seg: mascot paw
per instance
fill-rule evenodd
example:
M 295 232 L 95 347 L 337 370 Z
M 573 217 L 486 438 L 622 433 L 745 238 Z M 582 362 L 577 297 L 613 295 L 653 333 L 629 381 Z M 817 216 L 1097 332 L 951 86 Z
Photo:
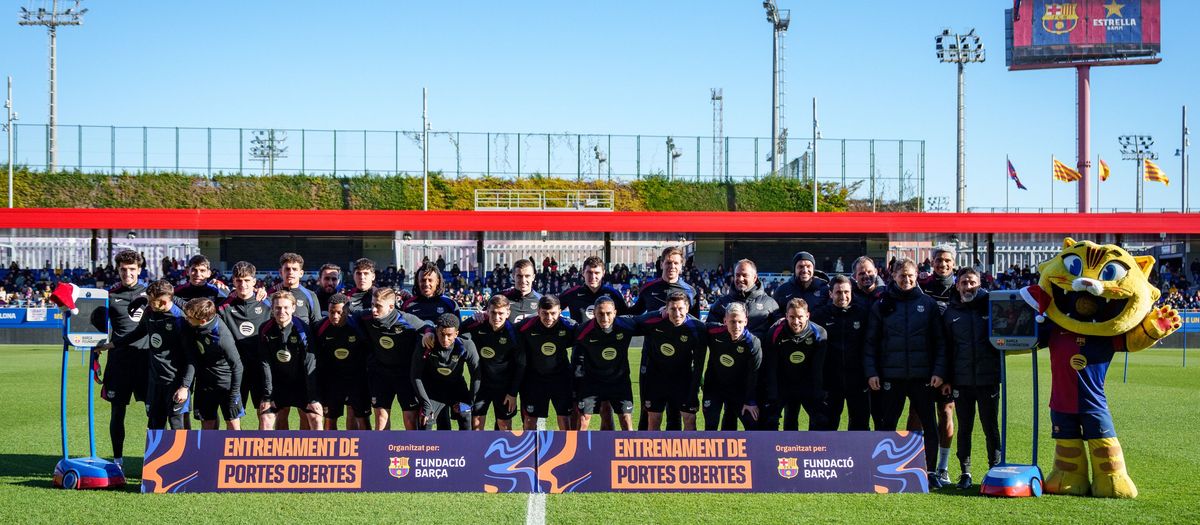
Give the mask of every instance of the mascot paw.
M 1171 306 L 1166 305 L 1154 309 L 1147 315 L 1142 324 L 1148 335 L 1155 339 L 1161 339 L 1169 335 L 1179 329 L 1182 325 L 1182 320 L 1177 310 Z
M 1058 439 L 1056 446 L 1053 467 L 1050 473 L 1046 478 L 1044 487 L 1047 493 L 1066 495 L 1077 495 L 1081 496 L 1089 494 L 1090 486 L 1088 475 L 1088 464 L 1082 439 Z
M 1136 498 L 1138 492 L 1124 465 L 1122 448 L 1116 438 L 1090 439 L 1088 443 L 1091 454 L 1091 465 L 1093 473 L 1092 488 L 1092 495 L 1098 497 L 1120 498 L 1129 499 Z

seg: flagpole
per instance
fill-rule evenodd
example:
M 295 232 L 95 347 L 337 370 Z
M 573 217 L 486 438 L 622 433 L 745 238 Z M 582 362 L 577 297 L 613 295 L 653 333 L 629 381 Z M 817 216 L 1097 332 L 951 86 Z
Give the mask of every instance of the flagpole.
M 1100 163 L 1100 159 L 1099 154 L 1097 157 L 1098 161 L 1096 165 L 1098 169 L 1097 170 L 1096 198 L 1096 206 L 1095 211 L 1100 213 L 1100 185 L 1102 181 L 1101 179 L 1101 175 L 1103 171 L 1103 167 Z
M 1050 186 L 1051 192 L 1050 191 L 1051 201 L 1051 212 L 1054 212 L 1055 208 L 1054 203 L 1054 179 L 1055 159 L 1052 153 L 1052 166 L 1050 182 Z
M 1006 201 L 1005 212 L 1008 213 L 1010 212 L 1009 205 L 1009 191 L 1008 180 L 1005 180 L 1005 185 Z M 1011 163 L 1007 155 L 1006 155 L 1005 178 L 1006 179 L 1010 178 L 1008 171 L 1008 167 Z

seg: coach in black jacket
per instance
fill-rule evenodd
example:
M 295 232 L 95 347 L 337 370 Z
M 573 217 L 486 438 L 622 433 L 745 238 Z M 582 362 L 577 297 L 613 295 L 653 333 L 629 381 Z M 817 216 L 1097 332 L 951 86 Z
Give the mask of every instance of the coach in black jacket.
M 964 489 L 971 487 L 970 463 L 971 439 L 977 405 L 986 441 L 989 469 L 1000 461 L 1000 444 L 998 419 L 1001 355 L 988 341 L 989 316 L 987 291 L 980 288 L 980 277 L 977 271 L 967 267 L 959 275 L 957 285 L 943 318 L 946 330 L 947 344 L 950 350 L 953 364 L 950 380 L 953 386 L 952 397 L 956 402 L 956 413 L 960 427 L 956 453 L 963 471 L 958 486 Z
M 886 294 L 871 307 L 864 353 L 864 367 L 870 389 L 883 391 L 880 424 L 875 430 L 895 430 L 905 399 L 909 400 L 924 429 L 937 428 L 934 412 L 934 389 L 942 388 L 946 370 L 946 354 L 939 311 L 936 302 L 921 291 L 916 282 L 917 268 L 913 261 L 906 259 L 898 262 Z M 926 432 L 924 436 L 927 467 L 931 488 L 940 488 L 935 471 L 939 438 L 937 432 Z

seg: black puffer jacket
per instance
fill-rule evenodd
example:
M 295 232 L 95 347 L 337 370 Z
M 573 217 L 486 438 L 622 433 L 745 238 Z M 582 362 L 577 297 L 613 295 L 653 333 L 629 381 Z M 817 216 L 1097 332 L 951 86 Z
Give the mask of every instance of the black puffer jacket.
M 970 303 L 963 303 L 957 291 L 953 294 L 943 320 L 952 366 L 951 376 L 947 379 L 951 384 L 968 386 L 995 385 L 1000 383 L 1001 352 L 995 349 L 988 340 L 989 311 L 988 306 L 988 292 L 981 289 Z
M 942 323 L 936 301 L 923 293 L 919 287 L 903 292 L 891 283 L 883 297 L 872 306 L 867 325 L 867 335 L 864 350 L 864 371 L 867 378 L 878 376 L 886 380 L 921 379 L 927 380 L 934 375 L 945 378 L 947 362 Z

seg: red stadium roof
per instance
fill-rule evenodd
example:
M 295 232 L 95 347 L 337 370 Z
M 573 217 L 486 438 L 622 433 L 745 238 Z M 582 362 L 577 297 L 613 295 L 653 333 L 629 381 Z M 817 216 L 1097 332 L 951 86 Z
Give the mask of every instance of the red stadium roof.
M 0 209 L 0 228 L 66 228 L 270 231 L 541 231 L 675 232 L 684 233 L 1127 233 L 1200 233 L 1200 214 L 1158 213 L 1136 214 L 900 213 L 693 212 L 528 212 L 310 210 L 180 209 L 15 209 Z

